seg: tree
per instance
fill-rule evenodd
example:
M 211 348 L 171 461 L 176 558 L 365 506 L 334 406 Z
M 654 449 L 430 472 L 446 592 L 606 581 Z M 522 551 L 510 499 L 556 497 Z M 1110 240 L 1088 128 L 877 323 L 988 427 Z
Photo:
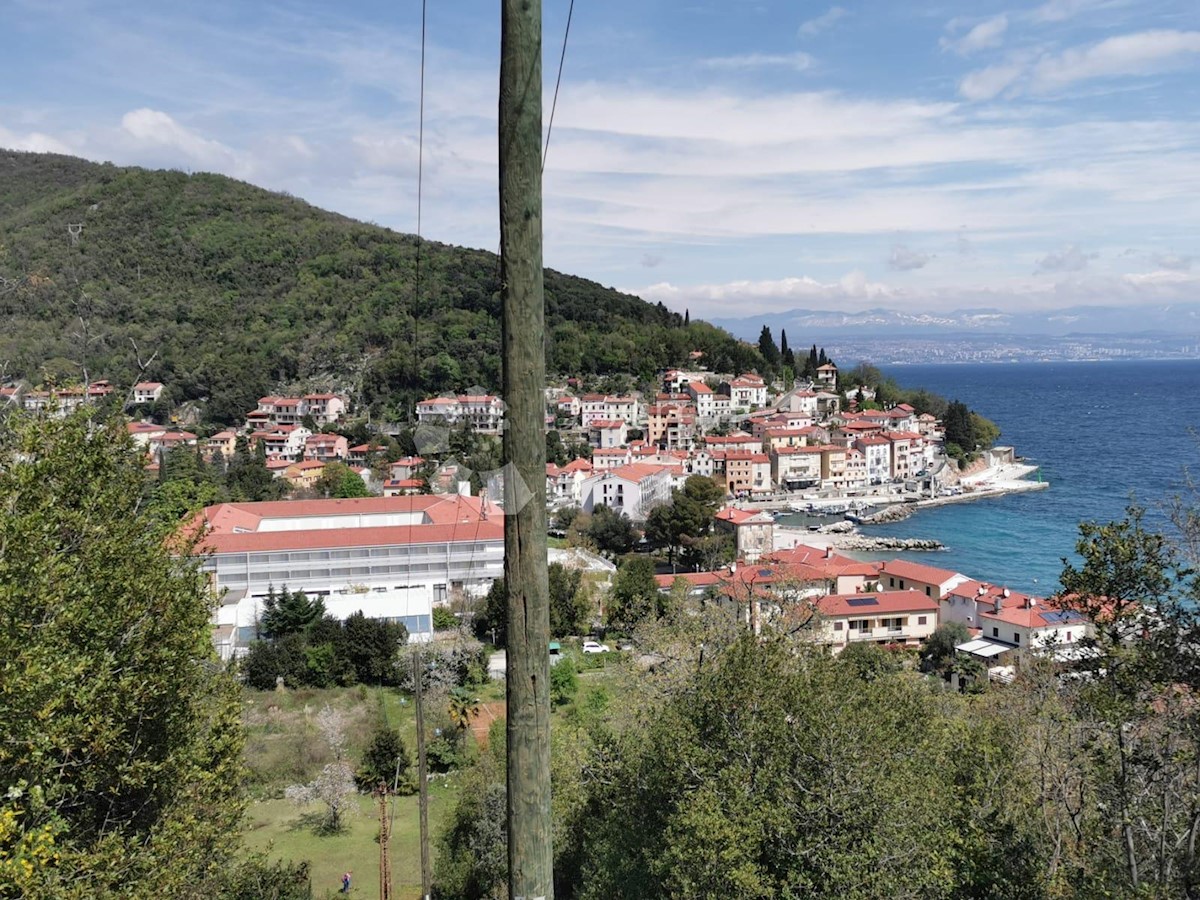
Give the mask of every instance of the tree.
M 901 665 L 893 652 L 877 644 L 864 642 L 851 644 L 841 651 L 837 658 L 839 664 L 850 668 L 856 676 L 865 680 L 873 680 L 900 671 Z
M 585 630 L 587 624 L 586 619 L 590 609 L 587 596 L 583 589 L 582 572 L 577 569 L 569 569 L 560 563 L 550 563 L 548 572 L 551 634 L 557 637 L 579 634 Z
M 498 578 L 492 584 L 483 602 L 483 608 L 475 614 L 472 623 L 473 631 L 478 640 L 491 643 L 500 649 L 506 645 L 507 610 L 507 592 L 504 578 Z
M 261 619 L 262 630 L 268 636 L 276 638 L 303 631 L 323 617 L 325 612 L 324 601 L 319 597 L 309 599 L 303 591 L 289 591 L 285 585 L 277 598 L 273 593 L 273 588 L 264 601 L 264 609 Z
M 844 667 L 820 653 L 778 640 L 744 634 L 727 648 L 707 648 L 701 664 L 689 666 L 687 679 L 639 717 L 638 724 L 598 756 L 589 778 L 588 802 L 580 804 L 578 826 L 588 830 L 577 897 L 773 898 L 778 897 L 952 897 L 956 873 L 948 866 L 949 814 L 966 799 L 954 791 L 949 755 L 935 742 L 940 730 L 924 725 L 937 712 L 933 697 L 919 685 L 893 676 L 869 681 L 846 677 Z
M 579 684 L 575 662 L 571 658 L 567 657 L 560 660 L 550 668 L 550 687 L 552 703 L 556 706 L 560 706 L 570 702 L 577 693 Z
M 969 409 L 962 402 L 955 400 L 948 404 L 943 420 L 946 445 L 954 444 L 960 447 L 967 453 L 973 453 L 975 449 L 975 437 Z
M 614 558 L 631 551 L 637 536 L 631 521 L 626 514 L 613 511 L 609 507 L 601 505 L 594 508 L 588 528 L 588 537 L 602 553 Z
M 794 370 L 795 364 L 795 359 L 794 354 L 788 344 L 786 333 L 786 329 L 781 329 L 780 348 L 780 359 L 783 365 L 789 368 L 789 370 Z M 785 382 L 785 387 L 789 386 Z
M 920 652 L 921 664 L 924 671 L 937 673 L 944 676 L 949 673 L 949 668 L 956 654 L 955 647 L 970 640 L 970 634 L 966 626 L 959 622 L 947 622 L 938 626 L 922 647 Z
M 411 759 L 399 731 L 391 727 L 381 726 L 376 728 L 364 752 L 354 778 L 360 790 L 370 791 L 382 784 L 404 793 L 411 793 L 409 774 Z
M 317 726 L 334 759 L 322 768 L 316 779 L 307 784 L 292 785 L 286 789 L 285 795 L 288 800 L 298 805 L 318 803 L 323 807 L 323 814 L 318 831 L 325 833 L 337 833 L 344 827 L 346 818 L 356 810 L 355 798 L 356 792 L 353 770 L 346 758 L 345 715 L 326 704 L 317 716 Z
M 364 480 L 348 466 L 343 463 L 334 461 L 326 464 L 316 485 L 317 492 L 326 497 L 343 499 L 350 498 L 359 498 L 371 496 Z
M 764 323 L 758 343 L 759 351 L 769 368 L 774 369 L 778 368 L 780 361 L 780 351 L 774 340 L 769 327 Z
M 62 418 L 10 416 L 0 426 L 0 685 L 0 765 L 6 793 L 0 799 L 0 894 L 31 897 L 183 896 L 228 866 L 239 842 L 241 745 L 237 685 L 216 661 L 209 636 L 210 594 L 191 551 L 194 534 L 171 535 L 142 505 L 143 458 L 130 443 L 122 420 L 93 420 L 86 410 Z M 22 860 L 15 870 L 5 868 L 10 860 Z
M 660 594 L 654 575 L 654 564 L 644 556 L 634 556 L 626 559 L 618 569 L 608 599 L 608 617 L 611 624 L 625 631 L 630 631 L 646 618 L 659 615 L 665 607 L 665 598 Z
M 1095 836 L 1092 865 L 1131 894 L 1146 890 L 1149 895 L 1191 895 L 1200 884 L 1200 859 L 1196 836 L 1200 830 L 1200 743 L 1193 692 L 1199 687 L 1197 589 L 1195 574 L 1181 565 L 1165 536 L 1145 529 L 1143 509 L 1130 505 L 1123 520 L 1105 524 L 1082 522 L 1076 548 L 1081 564 L 1064 562 L 1058 603 L 1092 623 L 1093 633 L 1081 641 L 1077 667 L 1084 675 L 1074 696 L 1074 710 L 1090 732 L 1089 750 L 1098 802 L 1107 813 L 1104 831 Z

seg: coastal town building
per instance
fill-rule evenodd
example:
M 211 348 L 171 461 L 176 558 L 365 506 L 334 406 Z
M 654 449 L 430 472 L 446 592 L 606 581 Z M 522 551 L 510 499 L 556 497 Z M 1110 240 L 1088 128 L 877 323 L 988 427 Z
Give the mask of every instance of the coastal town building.
M 760 375 L 749 373 L 745 373 L 721 385 L 722 391 L 730 398 L 730 405 L 733 410 L 753 410 L 766 405 L 767 399 L 767 386 Z
M 583 511 L 590 513 L 603 504 L 615 512 L 626 514 L 633 522 L 643 522 L 653 507 L 669 501 L 671 488 L 671 475 L 668 467 L 637 463 L 633 463 L 598 472 L 584 479 L 580 485 L 580 498 Z
M 615 396 L 599 394 L 588 394 L 583 396 L 581 404 L 580 423 L 585 430 L 589 428 L 595 420 L 620 420 L 634 426 L 638 421 L 640 408 L 639 401 L 634 396 Z
M 504 403 L 499 397 L 488 395 L 464 395 L 441 397 L 419 401 L 416 405 L 418 424 L 455 426 L 465 423 L 470 425 L 475 431 L 485 434 L 499 434 L 503 428 L 504 414 Z
M 742 497 L 768 493 L 772 491 L 771 460 L 766 453 L 730 452 L 725 455 L 725 480 L 728 493 L 734 497 Z
M 768 512 L 741 509 L 734 506 L 728 506 L 715 513 L 714 522 L 717 530 L 733 534 L 736 548 L 737 558 L 752 563 L 772 553 L 774 548 L 774 519 Z
M 215 642 L 224 660 L 242 654 L 258 635 L 264 600 L 270 591 L 286 588 L 323 599 L 327 613 L 341 620 L 360 610 L 369 617 L 403 622 L 412 640 L 423 641 L 432 638 L 432 607 L 445 604 L 455 595 L 482 596 L 503 572 L 503 515 L 478 498 L 452 495 L 220 504 L 206 508 L 193 523 L 204 532 L 196 551 L 203 554 L 201 567 L 208 572 L 218 604 L 213 621 Z
M 873 593 L 833 594 L 821 598 L 815 603 L 820 615 L 814 639 L 828 646 L 835 655 L 853 643 L 869 643 L 915 647 L 932 635 L 938 624 L 938 602 L 915 591 L 886 591 Z
M 164 385 L 158 382 L 146 381 L 136 383 L 132 389 L 132 402 L 135 404 L 151 404 L 159 400 L 164 389 Z

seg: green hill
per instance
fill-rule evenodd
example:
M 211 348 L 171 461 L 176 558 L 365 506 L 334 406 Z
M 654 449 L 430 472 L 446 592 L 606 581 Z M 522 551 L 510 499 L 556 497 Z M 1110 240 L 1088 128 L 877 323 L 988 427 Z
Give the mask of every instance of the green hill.
M 0 364 L 4 378 L 70 384 L 86 374 L 125 386 L 138 375 L 137 357 L 158 353 L 144 377 L 165 382 L 175 401 L 203 400 L 208 421 L 236 423 L 262 394 L 281 389 L 326 388 L 348 392 L 380 414 L 403 416 L 417 397 L 475 386 L 500 389 L 498 259 L 491 253 L 424 241 L 421 250 L 422 292 L 414 294 L 416 238 L 323 211 L 295 198 L 217 175 L 124 168 L 62 156 L 0 150 Z M 546 270 L 547 370 L 564 374 L 651 373 L 661 367 L 686 363 L 688 352 L 699 348 L 717 371 L 763 367 L 758 351 L 705 323 L 684 324 L 679 314 L 586 280 Z M 84 226 L 76 237 L 67 231 L 73 223 Z

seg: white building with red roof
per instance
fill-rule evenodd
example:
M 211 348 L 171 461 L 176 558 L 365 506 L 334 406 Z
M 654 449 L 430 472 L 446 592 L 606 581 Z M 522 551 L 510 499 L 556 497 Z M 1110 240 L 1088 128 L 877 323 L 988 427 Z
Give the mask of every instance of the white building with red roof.
M 132 391 L 132 402 L 135 404 L 150 404 L 155 402 L 160 398 L 165 386 L 161 383 L 149 381 L 145 381 L 134 384 Z
M 735 410 L 740 409 L 749 410 L 759 408 L 766 405 L 767 399 L 767 387 L 762 377 L 751 373 L 742 373 L 724 385 L 730 399 L 731 408 Z
M 343 435 L 332 433 L 320 433 L 310 435 L 305 441 L 304 455 L 306 459 L 326 462 L 335 461 L 344 461 L 348 455 L 349 448 L 347 439 Z
M 256 634 L 264 599 L 272 588 L 298 590 L 324 601 L 327 613 L 342 620 L 360 609 L 366 616 L 403 622 L 413 640 L 429 640 L 432 634 L 432 606 L 447 603 L 455 594 L 481 596 L 503 572 L 503 513 L 476 498 L 452 494 L 358 499 L 228 503 L 209 507 L 197 516 L 196 524 L 205 530 L 197 551 L 205 554 L 200 566 L 210 574 L 219 604 L 214 617 L 215 639 L 223 659 L 243 653 Z
M 644 521 L 652 508 L 670 500 L 671 482 L 671 471 L 669 467 L 637 463 L 634 463 L 599 472 L 583 480 L 580 486 L 580 501 L 583 511 L 590 513 L 598 506 L 607 506 L 615 512 L 623 513 L 636 522 Z
M 714 517 L 715 526 L 718 530 L 731 532 L 734 536 L 738 558 L 748 562 L 756 562 L 760 557 L 771 554 L 774 549 L 774 518 L 768 512 L 742 509 L 734 506 L 727 506 L 716 513 Z
M 577 458 L 560 467 L 550 462 L 546 465 L 547 479 L 547 498 L 565 501 L 576 504 L 581 502 L 581 487 L 584 481 L 595 472 L 592 463 L 583 458 Z
M 419 424 L 443 424 L 454 426 L 464 422 L 469 423 L 475 431 L 487 434 L 498 434 L 502 431 L 504 418 L 504 403 L 498 396 L 486 395 L 459 395 L 451 397 L 440 397 L 420 401 L 415 405 Z
M 869 643 L 915 647 L 932 635 L 938 624 L 938 602 L 916 591 L 887 591 L 874 593 L 834 594 L 820 598 L 815 605 L 821 617 L 814 635 L 816 640 L 829 646 L 833 653 L 839 653 L 852 643 Z
M 632 395 L 620 396 L 597 394 L 585 394 L 581 401 L 580 423 L 585 430 L 596 420 L 621 420 L 632 426 L 638 421 L 640 406 L 638 399 Z

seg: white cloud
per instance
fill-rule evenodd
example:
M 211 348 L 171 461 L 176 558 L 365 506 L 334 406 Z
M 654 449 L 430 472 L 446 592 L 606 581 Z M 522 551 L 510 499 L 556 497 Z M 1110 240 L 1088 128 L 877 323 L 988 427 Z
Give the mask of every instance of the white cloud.
M 705 59 L 703 63 L 707 68 L 734 70 L 766 68 L 786 68 L 802 71 L 810 69 L 814 61 L 812 55 L 802 52 L 787 54 L 751 54 Z
M 140 108 L 126 113 L 121 120 L 121 129 L 137 145 L 158 150 L 177 151 L 187 161 L 220 171 L 229 171 L 236 160 L 236 154 L 222 143 L 208 139 L 181 125 L 165 112 L 146 108 Z
M 1181 255 L 1170 253 L 1166 254 L 1157 254 L 1154 258 L 1154 262 L 1162 269 L 1174 271 L 1186 271 L 1190 270 L 1194 259 L 1189 255 Z
M 64 142 L 50 135 L 37 131 L 18 133 L 0 126 L 0 146 L 15 150 L 31 152 L 69 154 L 76 152 Z
M 874 281 L 855 270 L 834 281 L 822 281 L 807 276 L 766 280 L 686 285 L 662 282 L 630 291 L 652 302 L 661 302 L 676 310 L 690 309 L 693 318 L 723 318 L 785 312 L 796 309 L 859 312 L 877 307 L 901 309 L 910 314 L 941 313 L 968 308 L 996 308 L 1011 313 L 1052 309 L 1075 305 L 1130 306 L 1141 304 L 1194 303 L 1200 279 L 1195 273 L 1162 271 L 1119 275 L 1089 275 L 1065 274 L 1056 278 L 1036 277 L 1008 277 L 977 284 L 966 279 L 953 284 L 909 287 Z
M 826 30 L 847 15 L 847 10 L 839 6 L 833 6 L 821 15 L 803 22 L 798 28 L 800 35 L 811 36 L 816 35 Z
M 1055 53 L 1045 53 L 1036 57 L 1025 54 L 1016 55 L 1005 62 L 969 72 L 959 83 L 959 94 L 972 101 L 989 100 L 1006 91 L 1041 93 L 1052 92 L 1082 81 L 1100 78 L 1146 75 L 1184 65 L 1188 57 L 1200 53 L 1200 31 L 1152 30 L 1112 37 L 1088 46 L 1071 48 Z
M 1020 79 L 1026 69 L 1023 63 L 1006 63 L 990 66 L 969 73 L 959 82 L 959 93 L 966 99 L 972 101 L 990 100 L 1006 90 Z
M 1035 22 L 1050 23 L 1066 21 L 1084 11 L 1096 8 L 1115 5 L 1111 0 L 1049 0 L 1033 11 L 1031 17 Z
M 933 259 L 931 255 L 914 250 L 903 244 L 893 244 L 888 259 L 888 266 L 895 271 L 910 271 L 923 268 Z
M 1096 259 L 1097 254 L 1085 254 L 1077 245 L 1071 244 L 1058 251 L 1053 251 L 1037 261 L 1038 270 L 1042 272 L 1075 272 L 1080 271 L 1087 267 L 1090 260 Z
M 1155 30 L 1112 37 L 1086 48 L 1071 48 L 1057 55 L 1043 57 L 1034 68 L 1032 76 L 1035 89 L 1051 90 L 1082 80 L 1112 76 L 1145 74 L 1170 66 L 1186 55 L 1200 53 L 1200 31 Z
M 981 50 L 998 46 L 1002 43 L 1008 26 L 1008 17 L 1004 14 L 1000 14 L 977 24 L 960 37 L 943 36 L 940 40 L 940 46 L 945 50 L 951 50 L 964 56 Z

